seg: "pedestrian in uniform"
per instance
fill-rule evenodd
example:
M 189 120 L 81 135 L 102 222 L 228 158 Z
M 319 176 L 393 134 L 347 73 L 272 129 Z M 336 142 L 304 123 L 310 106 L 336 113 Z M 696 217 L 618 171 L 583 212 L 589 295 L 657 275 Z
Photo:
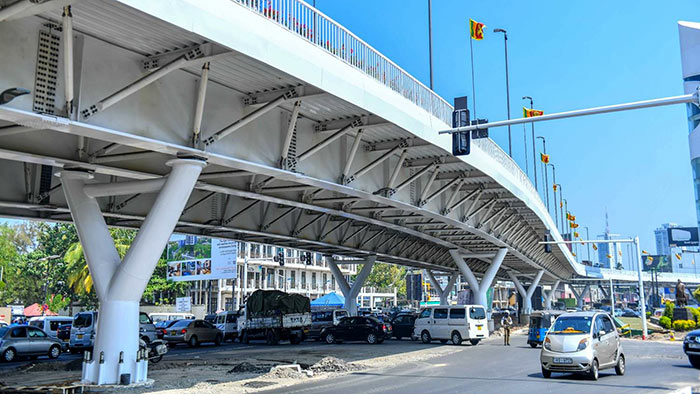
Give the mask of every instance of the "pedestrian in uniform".
M 504 316 L 502 317 L 501 322 L 501 326 L 503 327 L 504 331 L 504 346 L 510 346 L 510 336 L 511 328 L 513 324 L 513 321 L 510 315 L 509 311 L 506 311 Z

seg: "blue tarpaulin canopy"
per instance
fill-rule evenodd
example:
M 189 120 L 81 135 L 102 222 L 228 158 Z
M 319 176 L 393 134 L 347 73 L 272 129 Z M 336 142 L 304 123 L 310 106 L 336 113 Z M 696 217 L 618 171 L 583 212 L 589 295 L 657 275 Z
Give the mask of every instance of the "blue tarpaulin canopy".
M 310 302 L 312 307 L 327 306 L 336 306 L 343 307 L 345 302 L 344 297 L 334 292 L 332 292 L 319 298 Z

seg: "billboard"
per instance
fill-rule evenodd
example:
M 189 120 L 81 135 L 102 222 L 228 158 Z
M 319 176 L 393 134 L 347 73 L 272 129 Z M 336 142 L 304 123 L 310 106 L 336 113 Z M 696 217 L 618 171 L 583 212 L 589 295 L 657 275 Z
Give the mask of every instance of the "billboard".
M 658 272 L 672 272 L 672 264 L 669 256 L 663 255 L 642 255 L 643 271 L 650 271 L 654 269 Z
M 171 240 L 167 247 L 166 258 L 168 266 L 167 279 L 175 281 L 187 281 L 221 279 L 235 279 L 237 274 L 237 241 L 224 240 L 193 236 L 188 235 L 180 239 Z
M 699 246 L 698 237 L 698 227 L 672 227 L 667 229 L 667 233 L 670 247 L 695 246 Z

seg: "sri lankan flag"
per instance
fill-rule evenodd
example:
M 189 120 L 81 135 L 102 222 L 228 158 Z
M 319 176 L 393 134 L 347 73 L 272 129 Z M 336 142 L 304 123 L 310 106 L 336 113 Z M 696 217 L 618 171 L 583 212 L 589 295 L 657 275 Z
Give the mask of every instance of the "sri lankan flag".
M 649 252 L 645 250 L 642 250 L 642 254 L 647 255 L 649 254 Z
M 612 257 L 612 255 L 608 254 L 605 256 L 609 259 L 613 258 Z
M 470 35 L 471 39 L 478 40 L 483 40 L 484 36 L 483 34 L 483 30 L 486 26 L 482 23 L 477 22 L 471 19 L 470 19 L 469 23 L 470 29 Z
M 563 208 L 563 201 L 560 201 L 560 208 Z
M 581 235 L 577 232 L 574 232 L 574 238 L 579 238 L 580 236 Z
M 529 109 L 525 107 L 523 107 L 523 117 L 526 118 L 540 116 L 541 116 L 545 113 L 541 110 Z
M 576 219 L 577 218 L 573 215 L 567 212 L 567 220 L 571 221 L 575 221 Z
M 556 192 L 557 190 L 557 184 L 553 184 L 553 191 Z
M 579 226 L 577 223 L 572 222 L 571 221 L 570 226 L 573 229 L 580 227 Z
M 676 253 L 675 256 L 678 260 L 681 260 L 682 257 L 680 253 Z
M 546 164 L 548 164 L 550 160 L 550 156 L 546 154 L 542 153 L 541 154 L 541 161 Z
M 598 248 L 596 244 L 594 243 L 592 243 L 593 250 L 596 251 L 598 250 Z

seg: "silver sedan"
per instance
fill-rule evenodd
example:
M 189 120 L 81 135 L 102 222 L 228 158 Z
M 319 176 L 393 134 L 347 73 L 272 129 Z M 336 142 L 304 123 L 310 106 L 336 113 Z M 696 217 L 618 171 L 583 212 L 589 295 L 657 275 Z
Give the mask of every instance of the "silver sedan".
M 30 326 L 7 326 L 5 327 L 0 327 L 0 354 L 2 361 L 9 362 L 14 361 L 19 356 L 47 356 L 50 358 L 57 358 L 61 353 L 61 342 L 57 339 L 50 337 L 42 330 L 38 328 Z

